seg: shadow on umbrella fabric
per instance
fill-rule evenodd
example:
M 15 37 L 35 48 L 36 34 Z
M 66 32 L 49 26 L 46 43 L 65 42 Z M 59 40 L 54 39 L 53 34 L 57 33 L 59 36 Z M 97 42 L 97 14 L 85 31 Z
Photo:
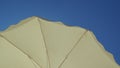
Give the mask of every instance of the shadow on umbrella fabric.
M 106 51 L 102 45 L 98 42 L 93 33 L 89 30 L 83 29 L 85 28 L 77 27 L 67 26 L 60 22 L 56 22 L 50 21 L 37 17 L 33 16 L 33 17 L 28 18 L 15 25 L 10 26 L 9 28 L 4 31 L 0 32 L 0 68 L 120 68 L 120 67 L 115 61 L 113 55 Z

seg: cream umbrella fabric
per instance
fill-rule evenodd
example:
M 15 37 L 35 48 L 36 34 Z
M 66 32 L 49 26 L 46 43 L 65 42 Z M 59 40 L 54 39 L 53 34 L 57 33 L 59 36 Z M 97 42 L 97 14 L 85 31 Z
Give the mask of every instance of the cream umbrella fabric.
M 111 54 L 105 50 L 103 46 L 98 42 L 91 31 L 78 27 L 73 27 L 67 26 L 63 24 L 60 22 L 54 22 L 50 21 L 37 17 L 34 16 L 22 21 L 19 23 L 15 25 L 10 26 L 7 30 L 0 32 L 0 68 L 120 68 L 118 64 L 115 62 L 113 57 L 112 54 Z

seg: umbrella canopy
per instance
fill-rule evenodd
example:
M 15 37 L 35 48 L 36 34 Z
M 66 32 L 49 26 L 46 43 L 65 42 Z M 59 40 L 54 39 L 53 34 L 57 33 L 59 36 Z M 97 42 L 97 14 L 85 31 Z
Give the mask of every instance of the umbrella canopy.
M 54 22 L 50 21 L 37 17 L 34 16 L 24 20 L 19 23 L 15 25 L 10 26 L 9 28 L 4 31 L 0 32 L 0 68 L 120 68 L 118 64 L 115 61 L 112 55 L 104 49 L 104 48 L 96 39 L 94 35 L 91 31 L 79 27 L 75 27 L 67 26 L 65 25 L 60 22 Z

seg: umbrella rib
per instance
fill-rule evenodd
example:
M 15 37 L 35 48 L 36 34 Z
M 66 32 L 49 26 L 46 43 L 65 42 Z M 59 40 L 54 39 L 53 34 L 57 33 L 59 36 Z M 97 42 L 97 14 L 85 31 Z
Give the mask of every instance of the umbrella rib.
M 47 46 L 46 44 L 45 37 L 43 33 L 42 27 L 40 23 L 41 22 L 38 18 L 38 22 L 40 26 L 41 32 L 44 42 L 46 50 L 47 57 L 49 65 L 48 67 L 51 68 L 50 61 L 50 59 Z
M 31 60 L 33 60 L 39 67 L 40 65 L 40 68 L 41 68 L 43 67 L 39 64 L 26 53 L 22 50 L 20 48 L 16 47 L 16 45 L 9 40 L 7 38 L 0 34 L 0 36 L 10 43 L 11 44 L 16 48 L 19 50 L 24 54 Z M 34 63 L 32 61 L 30 62 Z M 36 67 L 34 64 L 33 65 Z
M 87 29 L 82 35 L 82 37 L 81 35 L 79 39 L 72 48 L 65 57 L 63 61 L 62 61 L 58 67 L 58 68 L 62 68 L 61 67 L 67 59 L 71 53 L 75 48 L 79 42 L 88 31 Z

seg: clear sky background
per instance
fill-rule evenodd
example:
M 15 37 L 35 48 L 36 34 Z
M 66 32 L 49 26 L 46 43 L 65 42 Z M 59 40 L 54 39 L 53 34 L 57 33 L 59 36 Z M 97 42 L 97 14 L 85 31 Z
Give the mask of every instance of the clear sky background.
M 18 23 L 19 21 L 32 16 L 37 16 L 45 18 L 49 20 L 58 21 L 60 21 L 67 25 L 77 26 L 81 26 L 82 27 L 90 30 L 93 31 L 98 40 L 102 43 L 106 50 L 112 53 L 114 56 L 117 63 L 120 64 L 120 0 L 0 0 L 0 30 L 5 30 L 9 25 Z

